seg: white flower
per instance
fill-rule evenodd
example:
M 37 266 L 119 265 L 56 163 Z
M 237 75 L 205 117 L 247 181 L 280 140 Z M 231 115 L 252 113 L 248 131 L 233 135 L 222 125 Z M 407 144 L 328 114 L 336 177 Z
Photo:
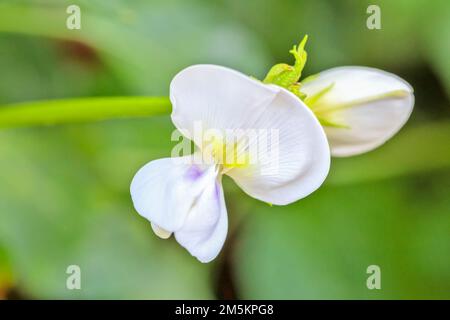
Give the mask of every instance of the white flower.
M 307 34 L 299 44 L 289 51 L 295 57 L 295 63 L 291 66 L 284 63 L 277 64 L 272 67 L 264 79 L 264 83 L 279 85 L 293 93 L 300 99 L 312 110 L 323 126 L 328 138 L 332 156 L 348 156 L 360 154 L 371 150 L 381 145 L 395 134 L 406 122 L 411 114 L 414 103 L 413 89 L 406 81 L 390 73 L 375 69 L 363 67 L 341 67 L 328 70 L 317 75 L 311 76 L 298 83 L 308 57 L 305 47 L 308 38 Z
M 408 119 L 412 111 L 414 103 L 413 89 L 407 82 L 393 74 L 372 68 L 362 67 L 338 67 L 323 72 L 302 81 L 300 91 L 306 95 L 304 101 L 315 114 L 323 125 L 328 138 L 332 155 L 342 157 L 360 154 L 371 150 L 381 145 L 398 132 Z
M 196 65 L 181 71 L 173 80 L 170 87 L 170 97 L 173 107 L 172 120 L 176 127 L 203 152 L 205 145 L 202 136 L 194 135 L 194 123 L 201 122 L 205 130 L 276 129 L 280 134 L 277 142 L 278 158 L 263 162 L 247 164 L 243 166 L 224 164 L 219 161 L 215 163 L 198 163 L 200 152 L 180 158 L 168 158 L 152 161 L 139 170 L 131 184 L 131 194 L 134 205 L 139 214 L 149 220 L 155 233 L 162 238 L 167 238 L 173 233 L 177 241 L 201 262 L 208 262 L 214 259 L 220 251 L 226 238 L 228 222 L 221 180 L 223 174 L 230 176 L 248 195 L 271 204 L 282 205 L 288 204 L 307 196 L 320 186 L 328 173 L 330 162 L 329 146 L 323 129 L 311 110 L 296 96 L 284 88 L 269 84 L 265 84 L 233 70 L 213 65 Z M 278 171 L 263 170 L 276 164 Z

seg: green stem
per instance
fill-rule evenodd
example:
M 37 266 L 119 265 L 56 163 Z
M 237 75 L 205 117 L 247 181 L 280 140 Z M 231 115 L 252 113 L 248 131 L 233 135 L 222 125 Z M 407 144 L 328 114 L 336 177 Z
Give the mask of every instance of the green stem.
M 110 97 L 82 98 L 42 101 L 12 104 L 0 107 L 0 128 L 51 125 L 81 122 L 97 121 L 115 118 L 142 117 L 170 114 L 171 106 L 170 100 L 166 97 L 138 97 Z

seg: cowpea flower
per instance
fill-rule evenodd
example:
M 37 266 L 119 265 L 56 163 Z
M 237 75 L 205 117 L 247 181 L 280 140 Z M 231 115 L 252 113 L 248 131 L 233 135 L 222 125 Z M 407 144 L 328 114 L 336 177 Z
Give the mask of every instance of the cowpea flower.
M 327 176 L 330 164 L 330 152 L 325 132 L 311 110 L 293 93 L 277 85 L 263 83 L 231 69 L 213 65 L 194 65 L 183 70 L 175 76 L 170 85 L 170 99 L 173 107 L 171 117 L 174 124 L 183 135 L 194 142 L 198 151 L 192 154 L 177 158 L 167 158 L 151 161 L 138 171 L 131 184 L 131 195 L 135 208 L 140 215 L 149 220 L 154 231 L 160 238 L 169 238 L 172 233 L 177 241 L 201 262 L 209 262 L 219 254 L 227 234 L 228 220 L 221 180 L 225 174 L 232 178 L 243 191 L 252 197 L 274 205 L 286 205 L 307 196 L 319 187 Z M 264 156 L 265 148 L 257 148 L 256 161 L 237 163 L 234 157 L 231 161 L 220 159 L 227 151 L 239 149 L 238 153 L 245 154 L 256 144 L 267 140 L 264 133 L 275 129 L 278 139 L 267 141 L 269 150 L 276 149 L 276 157 Z M 240 130 L 252 130 L 254 135 L 237 146 L 235 141 L 206 139 L 204 134 L 195 134 L 196 126 L 200 122 L 204 132 L 208 130 L 233 132 Z
M 290 52 L 295 56 L 295 65 L 277 64 L 271 69 L 264 80 L 265 83 L 272 83 L 283 87 L 292 92 L 312 110 L 323 126 L 326 133 L 333 156 L 342 157 L 360 154 L 377 148 L 398 132 L 408 119 L 412 111 L 414 103 L 413 88 L 404 80 L 394 74 L 373 68 L 354 66 L 341 67 L 333 68 L 309 77 L 299 82 L 303 68 L 307 59 L 307 55 L 304 49 L 308 36 L 305 36 L 297 49 L 296 45 Z
M 413 89 L 407 82 L 395 75 L 381 70 L 370 68 L 353 66 L 351 67 L 337 67 L 320 73 L 309 81 L 304 82 L 301 90 L 307 96 L 304 101 L 324 124 L 324 128 L 328 138 L 332 155 L 342 157 L 360 154 L 371 150 L 381 145 L 398 132 L 408 119 L 412 111 L 414 103 Z
M 322 184 L 328 173 L 330 162 L 330 148 L 332 156 L 349 156 L 364 153 L 381 145 L 399 131 L 409 118 L 414 104 L 413 89 L 406 81 L 392 74 L 380 70 L 363 67 L 340 67 L 331 69 L 299 81 L 307 59 L 306 37 L 289 52 L 295 56 L 295 65 L 281 63 L 274 65 L 263 80 L 259 81 L 231 69 L 213 65 L 197 65 L 186 68 L 174 77 L 170 86 L 170 98 L 173 108 L 171 118 L 178 130 L 195 144 L 197 151 L 189 155 L 167 158 L 151 161 L 138 171 L 131 184 L 131 195 L 136 211 L 150 221 L 155 234 L 162 238 L 169 238 L 173 233 L 176 240 L 201 262 L 209 262 L 219 254 L 227 234 L 228 220 L 221 180 L 223 175 L 229 175 L 243 191 L 253 198 L 275 205 L 285 205 L 306 197 Z M 233 137 L 242 137 L 241 133 L 252 129 L 253 136 L 237 139 L 227 139 L 223 132 L 231 132 Z M 275 131 L 277 139 L 267 140 L 267 131 Z M 209 130 L 221 133 L 210 136 L 204 133 Z M 236 154 L 245 160 L 237 161 Z M 266 142 L 268 148 L 259 148 Z M 202 127 L 198 135 L 198 123 Z M 267 150 L 277 150 L 273 154 Z

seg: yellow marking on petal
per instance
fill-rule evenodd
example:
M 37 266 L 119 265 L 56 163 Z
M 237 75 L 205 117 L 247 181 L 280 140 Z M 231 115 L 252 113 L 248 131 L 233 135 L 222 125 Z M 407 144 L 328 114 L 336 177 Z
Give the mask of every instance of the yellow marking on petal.
M 308 97 L 303 101 L 312 109 L 313 109 L 317 102 L 325 95 L 329 92 L 330 92 L 333 87 L 334 87 L 335 83 L 334 82 L 320 90 L 316 93 L 310 96 L 306 96 Z
M 321 118 L 318 117 L 318 119 L 320 123 L 322 126 L 338 128 L 350 129 L 350 126 L 345 124 L 339 123 L 335 121 L 329 119 Z
M 336 119 L 336 112 L 349 108 L 362 106 L 368 103 L 390 99 L 400 99 L 409 95 L 409 92 L 405 90 L 396 90 L 382 94 L 354 100 L 347 102 L 334 104 L 329 101 L 325 101 L 321 102 L 323 97 L 332 90 L 334 83 L 328 86 L 311 96 L 306 98 L 305 102 L 310 109 L 314 112 L 320 123 L 324 126 L 340 128 L 351 128 L 348 125 Z
M 321 104 L 317 107 L 315 111 L 320 112 L 334 110 L 332 111 L 340 110 L 348 108 L 360 106 L 369 103 L 387 99 L 400 99 L 405 97 L 409 95 L 409 92 L 405 90 L 396 90 L 387 93 L 368 97 L 347 102 L 343 103 L 335 104 Z
M 220 139 L 213 139 L 212 144 L 212 156 L 216 163 L 222 165 L 225 169 L 237 168 L 241 168 L 249 166 L 250 162 L 250 157 L 248 152 L 244 151 L 239 152 L 238 147 L 238 142 L 225 143 Z

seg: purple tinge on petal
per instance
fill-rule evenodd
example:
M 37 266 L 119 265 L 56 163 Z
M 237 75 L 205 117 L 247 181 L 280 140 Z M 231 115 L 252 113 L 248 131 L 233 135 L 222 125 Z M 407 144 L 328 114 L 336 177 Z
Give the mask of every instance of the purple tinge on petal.
M 186 175 L 185 175 L 187 179 L 194 181 L 201 177 L 204 173 L 198 166 L 194 164 L 187 170 Z
M 220 187 L 219 182 L 216 181 L 215 186 L 215 198 L 217 199 L 215 199 L 219 204 L 220 200 Z

